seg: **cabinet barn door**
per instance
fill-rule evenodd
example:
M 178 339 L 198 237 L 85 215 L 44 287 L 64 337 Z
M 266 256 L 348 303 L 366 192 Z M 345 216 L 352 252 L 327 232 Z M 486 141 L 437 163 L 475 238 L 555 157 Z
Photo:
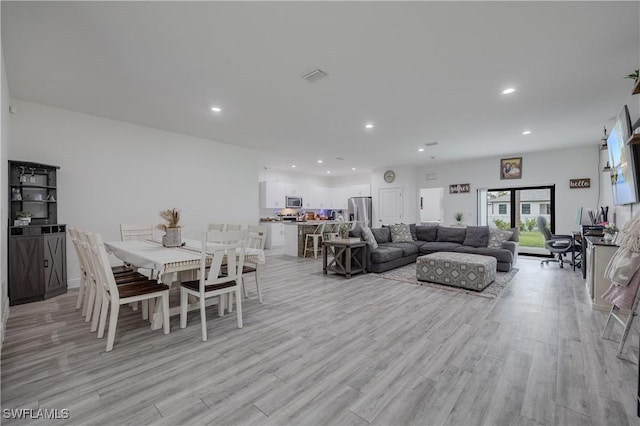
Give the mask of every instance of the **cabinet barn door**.
M 65 293 L 67 285 L 66 280 L 66 260 L 65 233 L 43 235 L 44 241 L 44 259 L 45 299 L 60 294 Z
M 12 305 L 34 301 L 43 299 L 44 287 L 43 253 L 42 246 L 42 236 L 38 235 L 32 236 L 10 236 L 9 273 L 9 290 L 10 304 Z

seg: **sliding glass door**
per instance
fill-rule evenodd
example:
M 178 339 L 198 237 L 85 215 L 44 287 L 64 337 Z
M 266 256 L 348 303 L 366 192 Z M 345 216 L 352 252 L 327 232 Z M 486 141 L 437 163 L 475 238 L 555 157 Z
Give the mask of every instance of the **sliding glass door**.
M 479 210 L 479 223 L 497 227 L 501 229 L 518 228 L 520 232 L 519 253 L 528 254 L 549 254 L 544 247 L 544 238 L 537 226 L 537 216 L 544 217 L 552 233 L 555 229 L 555 185 L 550 186 L 511 188 L 503 188 L 483 190 L 478 191 L 479 203 L 483 208 Z

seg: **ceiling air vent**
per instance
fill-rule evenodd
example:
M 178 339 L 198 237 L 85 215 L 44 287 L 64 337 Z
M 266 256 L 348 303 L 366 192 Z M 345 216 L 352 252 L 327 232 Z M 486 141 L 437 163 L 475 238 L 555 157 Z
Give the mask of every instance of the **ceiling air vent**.
M 308 82 L 311 83 L 315 82 L 329 75 L 325 72 L 319 69 L 317 69 L 303 76 L 302 78 Z

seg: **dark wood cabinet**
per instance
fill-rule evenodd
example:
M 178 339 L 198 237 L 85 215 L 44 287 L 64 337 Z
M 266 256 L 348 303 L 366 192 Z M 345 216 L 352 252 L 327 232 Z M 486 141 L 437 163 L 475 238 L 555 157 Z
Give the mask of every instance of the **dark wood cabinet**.
M 44 298 L 46 299 L 66 292 L 67 285 L 66 280 L 66 235 L 64 231 L 51 234 L 43 235 L 43 242 L 44 254 L 43 258 L 44 276 Z
M 67 292 L 66 256 L 66 225 L 34 225 L 22 227 L 11 227 L 9 238 L 9 297 L 11 305 L 26 303 L 50 298 Z
M 57 166 L 29 162 L 9 161 L 9 199 L 10 211 L 8 229 L 9 298 L 12 305 L 46 299 L 67 292 L 66 259 L 66 225 L 57 224 Z M 29 220 L 24 219 L 28 212 L 30 216 Z
M 11 236 L 9 240 L 9 295 L 11 305 L 21 303 L 25 303 L 37 300 L 42 300 L 44 295 L 44 275 L 42 241 L 42 237 L 37 235 L 29 235 L 25 236 Z

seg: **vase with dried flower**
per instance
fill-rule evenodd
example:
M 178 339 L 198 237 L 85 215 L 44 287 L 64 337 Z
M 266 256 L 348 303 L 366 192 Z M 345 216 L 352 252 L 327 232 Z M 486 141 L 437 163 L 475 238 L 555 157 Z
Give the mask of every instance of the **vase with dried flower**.
M 166 247 L 176 247 L 182 245 L 181 233 L 181 229 L 178 224 L 180 219 L 180 212 L 175 208 L 161 211 L 159 214 L 165 221 L 165 223 L 157 225 L 157 228 L 165 232 L 165 234 L 162 238 L 162 244 Z

